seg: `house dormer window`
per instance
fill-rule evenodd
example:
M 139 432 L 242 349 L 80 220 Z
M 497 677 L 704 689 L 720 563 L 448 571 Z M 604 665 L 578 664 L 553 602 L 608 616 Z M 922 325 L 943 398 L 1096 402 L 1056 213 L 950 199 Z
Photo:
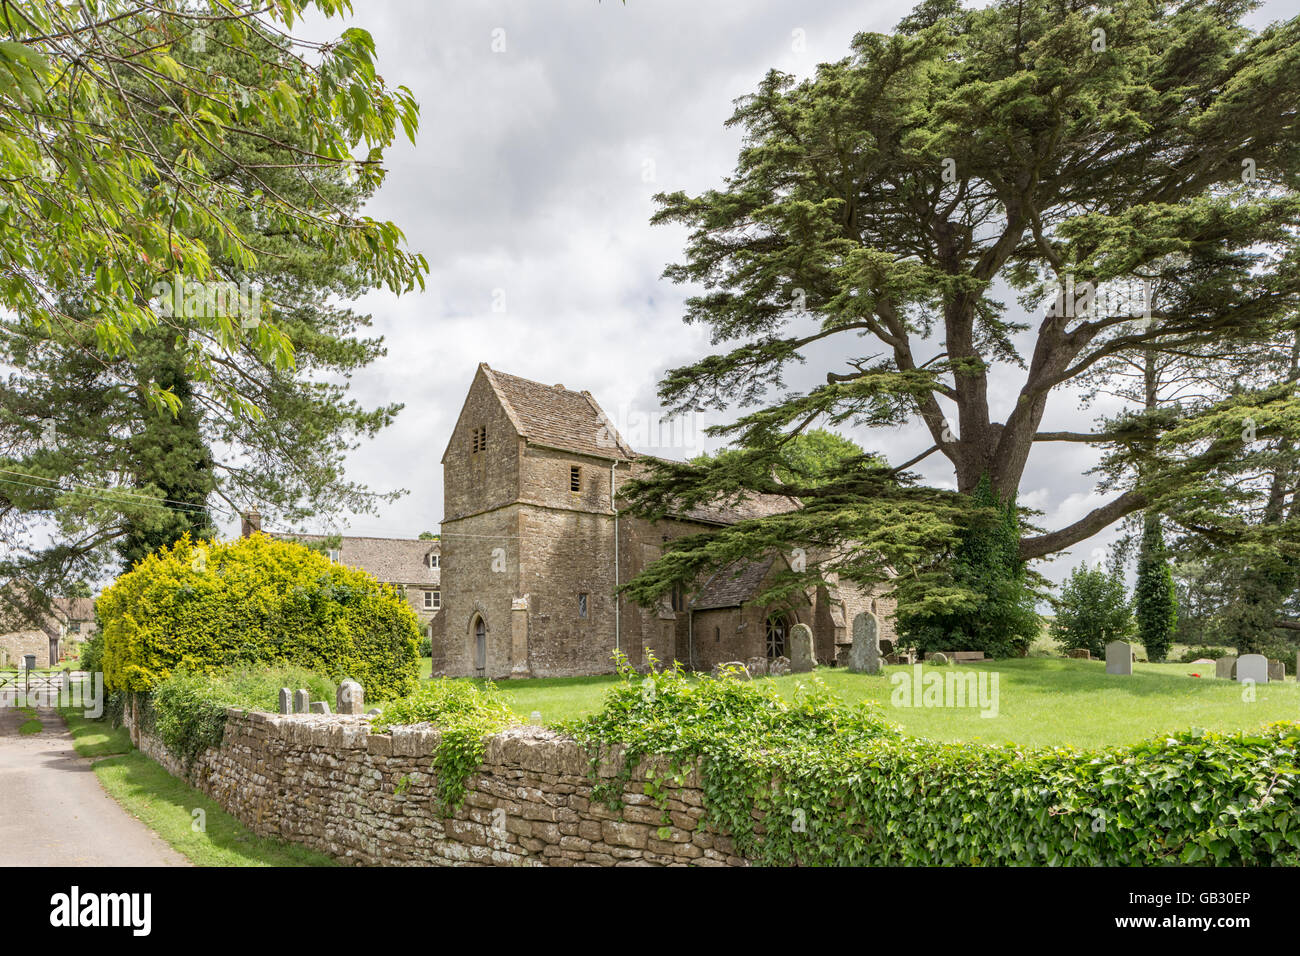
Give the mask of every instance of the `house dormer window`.
M 487 431 L 486 426 L 473 428 L 472 435 L 472 453 L 476 454 L 486 450 L 487 442 Z
M 439 569 L 439 555 L 432 552 L 426 556 L 426 564 L 431 569 Z
M 579 493 L 581 490 L 581 467 L 576 465 L 570 467 L 570 491 L 573 493 Z

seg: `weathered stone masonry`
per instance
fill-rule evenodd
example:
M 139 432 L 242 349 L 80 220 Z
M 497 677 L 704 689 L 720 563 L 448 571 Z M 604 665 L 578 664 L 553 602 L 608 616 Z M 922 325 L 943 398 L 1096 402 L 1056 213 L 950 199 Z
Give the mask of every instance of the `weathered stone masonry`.
M 142 751 L 205 793 L 258 834 L 313 848 L 354 865 L 745 865 L 728 838 L 702 826 L 703 798 L 697 771 L 690 772 L 662 809 L 643 793 L 647 771 L 666 772 L 647 760 L 633 774 L 620 812 L 591 799 L 590 761 L 586 749 L 575 741 L 537 727 L 516 727 L 488 738 L 484 763 L 468 781 L 468 793 L 459 811 L 444 819 L 437 804 L 432 757 L 441 735 L 428 724 L 392 728 L 391 733 L 371 734 L 368 718 L 337 715 L 280 715 L 231 709 L 221 746 L 204 751 L 189 772 L 157 739 L 144 732 L 134 734 Z M 599 777 L 610 780 L 619 772 L 619 753 L 599 767 Z

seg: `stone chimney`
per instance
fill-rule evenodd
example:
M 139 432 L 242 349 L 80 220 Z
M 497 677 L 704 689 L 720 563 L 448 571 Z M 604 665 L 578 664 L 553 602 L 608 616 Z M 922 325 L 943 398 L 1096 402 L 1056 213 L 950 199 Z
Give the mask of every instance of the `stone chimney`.
M 248 537 L 253 534 L 261 531 L 261 515 L 255 508 L 251 508 L 241 513 L 241 537 Z

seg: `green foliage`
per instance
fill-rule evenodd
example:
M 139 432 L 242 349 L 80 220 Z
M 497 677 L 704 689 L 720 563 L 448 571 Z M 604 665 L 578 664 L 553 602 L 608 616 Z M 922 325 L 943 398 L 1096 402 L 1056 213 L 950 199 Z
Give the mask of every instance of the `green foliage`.
M 1173 642 L 1178 616 L 1177 597 L 1172 570 L 1164 544 L 1160 518 L 1155 514 L 1147 514 L 1145 518 L 1141 547 L 1139 553 L 1134 600 L 1138 640 L 1146 650 L 1148 660 L 1155 662 L 1164 660 Z
M 901 577 L 894 585 L 898 601 L 897 622 L 900 641 L 921 651 L 981 650 L 993 658 L 1023 655 L 1040 632 L 1042 622 L 1035 610 L 1035 579 L 1019 556 L 1020 524 L 1014 497 L 1001 500 L 985 476 L 970 497 L 971 511 L 950 555 L 944 555 L 922 574 Z
M 1138 0 L 1072 5 L 1050 0 L 1001 0 L 971 8 L 945 0 L 926 0 L 892 32 L 855 34 L 848 55 L 803 77 L 771 69 L 730 117 L 741 143 L 734 170 L 711 189 L 660 194 L 654 222 L 687 230 L 684 254 L 664 275 L 690 289 L 684 320 L 704 328 L 717 349 L 665 374 L 658 394 L 670 410 L 743 408 L 746 413 L 710 431 L 743 452 L 700 466 L 659 468 L 625 490 L 639 513 L 654 514 L 713 495 L 735 501 L 747 493 L 791 494 L 805 505 L 801 517 L 775 516 L 673 547 L 626 591 L 645 603 L 702 567 L 812 541 L 847 551 L 833 573 L 866 582 L 887 562 L 904 580 L 925 577 L 935 548 L 951 549 L 951 497 L 864 462 L 841 462 L 832 474 L 784 490 L 769 477 L 783 442 L 813 425 L 849 423 L 878 435 L 910 422 L 930 435 L 932 463 L 943 458 L 957 492 L 971 496 L 986 476 L 1000 500 L 1014 500 L 1037 442 L 1082 441 L 1143 465 L 1107 486 L 1126 490 L 1066 527 L 1023 536 L 1020 558 L 1045 558 L 1158 501 L 1160 508 L 1190 487 L 1211 492 L 1235 485 L 1248 415 L 1261 442 L 1300 440 L 1300 392 L 1292 381 L 1184 415 L 1141 416 L 1116 432 L 1052 433 L 1041 430 L 1050 402 L 1104 360 L 1139 362 L 1151 351 L 1248 355 L 1259 341 L 1293 326 L 1300 290 L 1295 247 L 1300 183 L 1300 18 L 1251 29 L 1247 4 Z M 1030 618 L 1014 573 L 967 570 L 953 582 L 935 580 L 910 589 L 922 640 L 970 630 L 983 603 L 1000 616 L 987 630 L 1012 629 L 1011 647 L 1021 644 Z M 1060 289 L 1123 290 L 1143 280 L 1159 293 L 1149 322 L 1128 303 L 1055 309 Z M 788 389 L 789 371 L 805 363 L 806 390 Z M 1018 395 L 1000 419 L 995 396 Z M 1105 49 L 1091 48 L 1097 30 L 1105 30 Z M 1001 542 L 992 550 L 1000 565 L 1009 559 Z M 999 298 L 1010 287 L 1021 311 Z M 1242 180 L 1244 159 L 1259 176 Z
M 1081 565 L 1074 569 L 1063 587 L 1060 598 L 1056 602 L 1056 616 L 1050 627 L 1051 636 L 1065 649 L 1087 649 L 1094 659 L 1104 659 L 1106 643 L 1128 639 L 1133 633 L 1133 615 L 1122 578 L 1101 568 Z M 1149 647 L 1148 658 L 1153 659 Z
M 599 757 L 615 745 L 626 745 L 629 764 L 654 753 L 666 755 L 669 767 L 653 773 L 648 793 L 665 802 L 677 781 L 699 760 L 708 826 L 732 834 L 738 852 L 763 865 L 1050 865 L 1295 864 L 1300 862 L 1300 826 L 1296 826 L 1299 724 L 1279 722 L 1254 733 L 1220 734 L 1190 730 L 1134 746 L 1087 751 L 950 744 L 901 737 L 869 707 L 845 708 L 814 683 L 793 702 L 782 701 L 760 682 L 688 680 L 675 670 L 642 676 L 623 665 L 621 684 L 609 693 L 603 711 L 565 726 Z M 617 805 L 613 787 L 603 795 Z
M 176 668 L 212 673 L 223 668 L 252 664 L 301 666 L 335 681 L 355 678 L 375 700 L 401 696 L 416 687 L 418 620 L 407 603 L 364 571 L 338 565 L 300 545 L 258 534 L 226 543 L 192 543 L 188 538 L 151 555 L 106 590 L 96 606 L 103 625 L 105 684 L 112 690 L 148 691 Z
M 157 279 L 225 280 L 221 258 L 243 275 L 280 251 L 263 245 L 247 226 L 251 207 L 271 229 L 340 254 L 396 292 L 412 288 L 427 271 L 423 259 L 404 250 L 399 228 L 340 207 L 322 212 L 258 177 L 275 169 L 317 186 L 331 175 L 353 174 L 372 186 L 383 180 L 383 152 L 401 134 L 414 141 L 419 109 L 407 88 L 389 89 L 376 69 L 374 39 L 354 25 L 326 44 L 300 40 L 286 33 L 310 9 L 328 18 L 345 15 L 350 5 L 338 0 L 283 0 L 261 7 L 242 2 L 202 4 L 166 0 L 143 9 L 125 0 L 101 0 L 80 9 L 77 29 L 68 29 L 67 5 L 56 0 L 5 3 L 0 35 L 0 155 L 5 172 L 0 193 L 0 308 L 44 329 L 69 326 L 88 332 L 94 350 L 113 357 L 132 350 L 132 334 L 168 324 L 149 293 Z M 223 314 L 197 316 L 202 341 L 189 342 L 184 357 L 191 376 L 211 376 L 246 339 L 260 356 L 284 369 L 293 362 L 293 349 L 280 323 L 268 314 L 252 332 Z M 175 411 L 178 397 L 153 380 L 121 382 L 157 408 Z M 249 129 L 290 153 L 273 168 L 247 152 Z M 257 396 L 237 388 L 222 391 L 222 399 L 236 412 L 257 407 Z M 90 317 L 64 307 L 70 293 L 92 307 Z M 212 67 L 213 51 L 229 61 Z
M 436 726 L 442 735 L 433 759 L 438 783 L 438 794 L 444 813 L 451 813 L 465 797 L 467 779 L 482 763 L 485 746 L 483 738 L 520 722 L 492 682 L 479 685 L 468 681 L 440 678 L 421 683 L 415 693 L 386 704 L 372 723 L 374 729 L 381 732 L 393 726 L 428 722 Z
M 831 479 L 847 465 L 860 463 L 869 456 L 856 442 L 823 428 L 815 428 L 794 435 L 779 447 L 773 469 L 780 482 L 802 486 L 816 486 Z M 700 455 L 690 461 L 694 465 L 704 465 L 729 457 L 739 463 L 744 453 L 735 449 L 724 449 L 717 453 Z
M 281 688 L 307 688 L 314 700 L 334 701 L 336 688 L 334 683 L 301 667 L 241 667 L 214 671 L 175 670 L 156 684 L 147 701 L 153 730 L 171 752 L 190 766 L 205 748 L 218 746 L 221 742 L 226 720 L 226 708 L 235 707 L 275 712 L 278 707 L 278 693 Z

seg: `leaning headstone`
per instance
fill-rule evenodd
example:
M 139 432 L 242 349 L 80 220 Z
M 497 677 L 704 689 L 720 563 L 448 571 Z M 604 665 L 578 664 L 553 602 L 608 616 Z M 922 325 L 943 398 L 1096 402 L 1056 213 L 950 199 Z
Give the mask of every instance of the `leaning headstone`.
M 1247 654 L 1239 657 L 1237 661 L 1236 678 L 1238 682 L 1252 681 L 1256 683 L 1266 683 L 1269 679 L 1268 659 L 1262 654 Z
M 769 663 L 767 657 L 754 657 L 747 660 L 744 664 L 747 673 L 752 677 L 767 676 L 769 672 Z
M 281 715 L 292 713 L 292 692 L 287 688 L 281 688 L 279 692 L 278 705 L 278 711 Z
M 879 644 L 879 622 L 873 613 L 863 611 L 853 618 L 853 642 L 849 660 L 850 672 L 876 674 L 880 672 L 881 664 L 881 652 Z
M 804 673 L 812 671 L 816 665 L 813 649 L 813 634 L 811 629 L 808 625 L 800 623 L 793 626 L 790 635 L 790 668 L 793 673 Z
M 1269 659 L 1268 664 L 1268 674 L 1270 682 L 1280 682 L 1285 680 L 1285 664 L 1280 660 Z
M 315 714 L 330 714 L 331 712 L 328 702 L 322 701 L 310 702 L 310 713 Z
M 1106 644 L 1106 674 L 1132 675 L 1133 653 L 1130 645 L 1122 641 L 1114 641 Z
M 294 693 L 293 704 L 293 712 L 296 714 L 306 713 L 309 711 L 310 697 L 309 692 L 305 689 L 299 689 Z
M 768 676 L 775 677 L 786 676 L 792 672 L 790 659 L 783 656 L 779 656 L 770 662 L 768 668 Z
M 1218 658 L 1215 662 L 1215 677 L 1219 679 L 1232 679 L 1233 675 L 1233 671 L 1238 659 L 1235 655 Z
M 362 685 L 355 681 L 349 679 L 341 682 L 337 688 L 336 697 L 336 709 L 338 714 L 359 715 L 364 713 L 364 693 Z

